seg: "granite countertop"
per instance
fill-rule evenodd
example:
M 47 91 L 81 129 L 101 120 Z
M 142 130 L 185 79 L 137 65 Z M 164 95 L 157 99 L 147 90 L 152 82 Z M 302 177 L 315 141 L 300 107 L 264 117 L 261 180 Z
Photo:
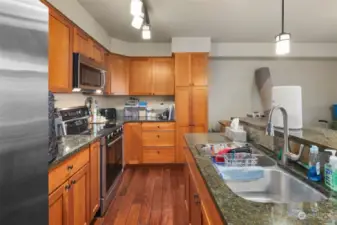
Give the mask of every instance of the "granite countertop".
M 51 169 L 55 167 L 59 164 L 75 154 L 82 150 L 86 147 L 88 147 L 90 143 L 94 142 L 96 139 L 100 138 L 100 135 L 69 135 L 61 138 L 58 145 L 58 154 L 54 161 L 53 161 L 48 165 L 48 169 Z
M 293 204 L 259 203 L 246 200 L 233 193 L 229 187 L 225 183 L 220 176 L 215 170 L 209 157 L 201 155 L 195 147 L 196 144 L 215 143 L 224 142 L 224 137 L 219 133 L 206 133 L 204 134 L 186 134 L 185 137 L 190 150 L 195 159 L 196 163 L 201 175 L 205 181 L 207 187 L 218 209 L 220 214 L 227 223 L 236 225 L 243 224 L 255 224 L 259 225 L 264 224 L 285 224 L 289 225 L 302 224 L 312 224 L 316 225 L 321 224 L 335 224 L 334 221 L 337 221 L 337 201 L 332 191 L 328 191 L 328 200 L 315 203 L 310 203 L 306 202 Z M 306 219 L 300 220 L 288 213 L 294 206 L 301 207 L 306 214 Z
M 314 144 L 322 148 L 328 148 L 337 149 L 337 131 L 331 129 L 319 127 L 305 127 L 300 131 L 290 131 L 289 134 L 289 139 L 292 139 L 307 142 L 310 144 Z M 246 117 L 244 118 L 238 118 L 240 119 L 240 123 L 245 123 L 264 130 L 267 124 L 267 118 L 254 118 Z M 275 129 L 275 133 L 281 135 L 284 131 L 280 129 Z
M 68 135 L 61 138 L 59 142 L 58 149 L 58 154 L 54 161 L 50 162 L 47 168 L 51 169 L 70 157 L 83 149 L 100 137 L 105 134 L 108 134 L 114 131 L 117 127 L 107 128 L 103 128 L 106 122 L 113 122 L 118 124 L 116 125 L 122 125 L 129 122 L 176 122 L 173 120 L 164 120 L 157 118 L 151 118 L 149 119 L 145 117 L 141 117 L 136 119 L 129 117 L 123 117 L 113 121 L 108 121 L 100 123 L 95 123 L 91 124 L 92 135 Z

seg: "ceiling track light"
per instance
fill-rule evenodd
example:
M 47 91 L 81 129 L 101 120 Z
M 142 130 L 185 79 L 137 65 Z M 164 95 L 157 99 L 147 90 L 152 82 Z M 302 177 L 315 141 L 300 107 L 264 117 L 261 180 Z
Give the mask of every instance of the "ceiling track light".
M 142 14 L 138 16 L 134 16 L 131 24 L 132 26 L 133 27 L 137 29 L 139 29 L 143 26 L 144 20 L 144 14 Z
M 147 25 L 143 25 L 142 32 L 142 37 L 144 40 L 148 40 L 151 39 L 151 32 L 150 27 L 147 23 Z
M 279 55 L 285 55 L 289 53 L 290 51 L 290 41 L 291 37 L 290 33 L 285 33 L 284 30 L 284 0 L 282 0 L 282 30 L 280 34 L 275 37 L 276 45 L 276 54 Z
M 143 4 L 142 0 L 131 0 L 130 11 L 131 15 L 136 16 L 140 16 L 142 14 L 143 8 Z

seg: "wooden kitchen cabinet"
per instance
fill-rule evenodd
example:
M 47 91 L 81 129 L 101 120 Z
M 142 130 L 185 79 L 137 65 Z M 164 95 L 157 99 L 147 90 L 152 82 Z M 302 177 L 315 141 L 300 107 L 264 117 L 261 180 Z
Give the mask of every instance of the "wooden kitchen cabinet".
M 176 123 L 180 126 L 189 126 L 191 122 L 190 121 L 191 101 L 191 94 L 190 87 L 176 87 L 175 94 L 175 111 Z
M 69 189 L 70 186 L 68 182 L 65 182 L 65 183 L 56 189 L 53 193 L 49 195 L 48 199 L 49 207 L 49 225 L 68 225 L 69 223 L 69 197 L 68 193 Z
M 124 164 L 140 164 L 142 161 L 142 128 L 141 123 L 128 123 L 124 125 Z
M 74 33 L 74 52 L 83 54 L 84 55 L 89 58 L 92 58 L 92 43 L 90 37 L 83 31 L 80 28 L 76 27 L 75 26 L 73 31 Z
M 49 6 L 49 44 L 48 63 L 49 61 L 48 70 L 48 80 L 49 90 L 54 93 L 71 92 L 72 90 L 72 79 L 73 55 L 72 57 L 73 49 L 73 35 L 72 30 L 73 28 L 71 22 L 55 10 Z
M 104 56 L 105 50 L 97 43 L 93 40 L 91 38 L 90 42 L 92 52 L 91 55 L 92 53 L 91 57 L 97 62 L 103 64 L 104 62 Z
M 172 58 L 152 58 L 151 60 L 152 68 L 153 94 L 156 95 L 174 95 L 174 81 L 173 62 Z
M 108 68 L 110 75 L 110 94 L 117 95 L 127 95 L 129 92 L 129 60 L 127 57 L 111 54 L 109 56 L 109 68 Z
M 153 163 L 157 164 L 162 163 L 174 163 L 175 161 L 175 151 L 174 147 L 143 147 L 143 163 Z
M 191 84 L 191 53 L 175 53 L 174 57 L 175 61 L 175 86 L 183 87 L 192 85 Z
M 71 187 L 70 190 L 71 194 L 70 203 L 71 207 L 70 208 L 72 212 L 71 219 L 72 217 L 72 221 L 71 225 L 89 225 L 90 221 L 90 212 L 89 208 L 90 204 L 90 199 L 89 197 L 90 193 L 89 170 L 89 169 L 88 165 L 86 165 L 75 174 L 74 175 L 70 180 Z
M 192 86 L 208 86 L 208 53 L 175 53 L 174 57 L 175 59 L 175 86 L 181 87 Z
M 131 58 L 130 60 L 129 91 L 131 95 L 174 95 L 174 81 L 173 66 L 173 62 L 172 58 Z
M 130 60 L 130 64 L 129 91 L 130 95 L 153 95 L 152 92 L 152 82 L 151 64 L 151 60 L 148 58 L 133 58 L 131 59 Z
M 189 186 L 190 188 L 189 192 L 190 196 L 189 198 L 190 202 L 189 209 L 190 217 L 190 221 L 191 225 L 202 225 L 202 219 L 201 206 L 201 202 L 198 193 L 194 184 L 193 180 L 190 180 Z M 188 178 L 191 179 L 191 178 L 192 177 Z
M 184 148 L 188 147 L 186 145 L 186 142 L 184 136 L 187 133 L 191 133 L 191 126 L 177 126 L 176 131 L 176 162 L 179 163 L 185 163 Z
M 90 149 L 90 219 L 92 219 L 98 210 L 99 209 L 100 193 L 100 142 L 98 141 L 93 144 L 91 144 Z
M 203 86 L 201 87 L 192 87 L 190 92 L 191 96 L 191 125 L 206 125 L 208 120 L 208 88 Z

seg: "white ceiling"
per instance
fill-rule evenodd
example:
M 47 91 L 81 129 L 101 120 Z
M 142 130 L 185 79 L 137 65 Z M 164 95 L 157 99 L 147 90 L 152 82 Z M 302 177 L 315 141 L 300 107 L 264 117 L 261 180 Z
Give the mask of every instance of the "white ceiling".
M 147 2 L 152 29 L 152 41 L 159 42 L 170 42 L 171 37 L 211 37 L 213 42 L 273 42 L 274 36 L 281 32 L 281 0 L 147 0 Z M 337 42 L 337 0 L 285 0 L 285 31 L 291 33 L 294 42 Z M 83 7 L 105 28 L 111 37 L 134 42 L 141 41 L 141 32 L 131 27 L 131 23 L 132 17 L 129 12 L 129 8 L 131 0 L 78 0 Z

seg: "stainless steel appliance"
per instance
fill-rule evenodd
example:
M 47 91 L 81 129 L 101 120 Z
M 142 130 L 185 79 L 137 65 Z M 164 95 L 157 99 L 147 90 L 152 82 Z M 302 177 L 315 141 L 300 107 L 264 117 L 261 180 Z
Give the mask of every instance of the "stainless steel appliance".
M 82 106 L 81 107 L 77 107 L 61 109 L 59 111 L 64 124 L 64 131 L 66 135 L 89 135 L 94 134 L 102 136 L 100 150 L 101 150 L 100 175 L 101 184 L 100 205 L 100 215 L 104 215 L 110 203 L 114 197 L 116 192 L 116 188 L 121 176 L 123 169 L 123 129 L 122 124 L 119 124 L 114 121 L 111 121 L 105 124 L 88 124 L 89 112 L 88 107 Z
M 0 200 L 0 224 L 12 225 L 23 224 L 33 224 L 37 225 L 48 224 L 48 169 L 47 165 L 48 157 L 47 151 L 48 147 L 48 48 L 48 8 L 40 1 L 14 0 L 0 0 L 0 106 Z
M 79 53 L 73 53 L 73 92 L 94 92 L 98 94 L 103 93 L 105 89 L 106 79 L 106 70 L 104 66 L 85 56 Z
M 100 211 L 100 215 L 104 215 L 109 205 L 115 196 L 116 194 L 118 183 L 120 182 L 121 176 L 123 169 L 123 128 L 120 126 L 112 133 L 105 138 L 101 148 L 101 188 Z

